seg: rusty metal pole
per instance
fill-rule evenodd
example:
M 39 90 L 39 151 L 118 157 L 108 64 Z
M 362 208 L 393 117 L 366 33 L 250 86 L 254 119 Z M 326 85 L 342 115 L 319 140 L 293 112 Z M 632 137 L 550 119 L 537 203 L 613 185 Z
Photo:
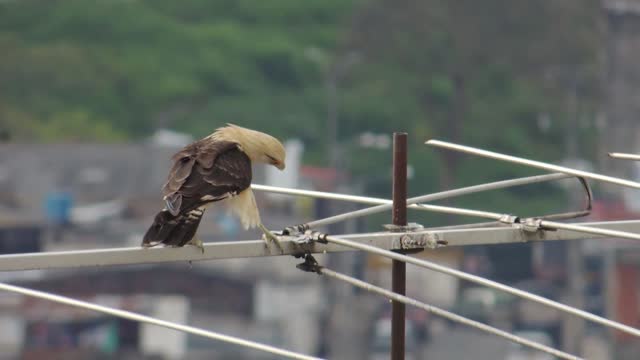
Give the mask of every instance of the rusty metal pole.
M 392 194 L 393 198 L 392 221 L 394 226 L 407 226 L 407 133 L 394 133 L 393 142 L 393 190 Z M 405 304 L 393 300 L 392 305 L 391 360 L 403 360 L 405 357 Z M 403 261 L 392 260 L 392 291 L 402 295 L 406 295 L 406 265 Z

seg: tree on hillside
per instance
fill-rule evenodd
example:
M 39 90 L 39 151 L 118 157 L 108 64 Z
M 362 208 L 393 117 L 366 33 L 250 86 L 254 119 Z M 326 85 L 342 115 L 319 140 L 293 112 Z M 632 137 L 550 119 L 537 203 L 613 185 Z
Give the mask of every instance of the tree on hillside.
M 0 60 L 0 120 L 19 138 L 52 139 L 59 136 L 82 140 L 81 131 L 43 135 L 36 128 L 48 129 L 48 123 L 64 121 L 64 112 L 83 113 L 87 121 L 109 125 L 102 128 L 111 128 L 102 139 L 109 141 L 126 136 L 134 138 L 148 134 L 154 127 L 170 127 L 202 136 L 224 122 L 234 122 L 270 131 L 280 136 L 293 135 L 295 124 L 306 123 L 298 132 L 312 141 L 322 118 L 322 92 L 318 90 L 319 76 L 316 66 L 303 56 L 307 47 L 330 48 L 334 43 L 341 20 L 351 8 L 350 2 L 333 0 L 301 5 L 298 1 L 281 0 L 265 3 L 253 1 L 216 1 L 190 0 L 177 3 L 173 1 L 104 1 L 88 3 L 75 0 L 53 2 L 27 1 L 0 3 L 0 49 L 4 55 Z
M 518 1 L 495 0 L 484 1 L 460 0 L 393 1 L 381 0 L 367 3 L 354 17 L 349 38 L 344 45 L 344 49 L 356 49 L 366 55 L 371 70 L 365 74 L 370 77 L 362 82 L 383 88 L 390 94 L 389 101 L 409 96 L 420 110 L 418 133 L 457 142 L 466 142 L 511 152 L 534 153 L 543 158 L 549 156 L 550 151 L 561 152 L 562 148 L 546 146 L 558 142 L 562 123 L 553 123 L 554 132 L 542 134 L 536 122 L 541 113 L 550 112 L 562 119 L 565 111 L 564 102 L 570 84 L 565 79 L 580 71 L 588 95 L 597 94 L 597 82 L 598 8 L 598 1 Z M 440 153 L 440 187 L 452 187 L 460 174 L 460 156 L 454 152 L 444 151 Z

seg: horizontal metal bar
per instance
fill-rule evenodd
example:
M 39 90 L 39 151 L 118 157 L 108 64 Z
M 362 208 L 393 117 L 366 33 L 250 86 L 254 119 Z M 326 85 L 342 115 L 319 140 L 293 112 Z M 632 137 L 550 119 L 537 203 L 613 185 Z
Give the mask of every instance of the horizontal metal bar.
M 640 330 L 587 312 L 522 290 L 512 287 L 484 278 L 447 267 L 428 261 L 404 255 L 400 253 L 382 249 L 372 246 L 334 236 L 326 236 L 326 242 L 349 247 L 385 257 L 395 260 L 403 261 L 417 266 L 446 274 L 484 286 L 509 293 L 515 296 L 535 302 L 550 307 L 554 308 L 562 312 L 574 315 L 635 336 L 640 337 Z
M 302 248 L 293 237 L 281 237 L 282 252 L 273 247 L 266 247 L 264 240 L 255 240 L 220 242 L 212 242 L 203 244 L 204 252 L 195 246 L 175 247 L 156 247 L 150 248 L 134 247 L 88 250 L 81 250 L 0 255 L 0 271 L 17 271 L 41 269 L 51 269 L 121 265 L 197 261 L 287 255 L 298 255 L 308 251 L 315 253 L 346 251 L 351 249 L 338 246 L 326 246 L 314 244 L 309 244 Z M 360 239 L 389 249 L 400 240 L 401 234 L 383 233 L 344 235 L 348 238 Z
M 130 320 L 159 326 L 215 340 L 231 343 L 249 348 L 266 352 L 288 358 L 306 360 L 315 360 L 320 358 L 305 355 L 263 344 L 194 327 L 175 323 L 158 319 L 128 311 L 108 307 L 45 292 L 7 284 L 0 283 L 0 290 L 7 291 L 58 303 L 102 313 Z
M 547 346 L 515 335 L 491 326 L 464 317 L 428 304 L 424 303 L 412 298 L 395 293 L 360 280 L 334 271 L 325 267 L 319 267 L 319 273 L 348 283 L 352 285 L 373 293 L 383 296 L 389 299 L 417 307 L 435 315 L 442 317 L 454 322 L 471 327 L 490 334 L 506 339 L 515 343 L 551 354 L 560 358 L 573 360 L 582 358 L 573 355 Z
M 51 269 L 139 264 L 178 262 L 287 255 L 299 255 L 306 251 L 314 253 L 351 251 L 351 248 L 332 244 L 324 245 L 312 243 L 301 248 L 294 237 L 281 237 L 283 252 L 265 246 L 264 240 L 256 240 L 204 243 L 204 254 L 198 248 L 191 246 L 179 248 L 145 248 L 137 247 L 16 254 L 0 255 L 0 271 L 19 271 L 41 269 Z M 410 233 L 392 233 L 386 232 L 349 235 L 337 235 L 342 238 L 355 239 L 362 243 L 389 250 L 398 250 L 405 246 L 403 239 L 412 239 L 415 247 L 425 247 L 428 243 L 446 242 L 448 246 L 458 246 L 509 243 L 599 238 L 603 236 L 567 230 L 527 232 L 515 227 L 491 227 L 487 228 L 457 229 L 427 229 Z M 596 227 L 603 229 L 640 233 L 640 220 L 625 221 L 581 223 L 582 226 Z
M 476 213 L 462 213 L 464 209 L 446 207 L 434 208 L 435 205 L 417 204 L 423 202 L 427 202 L 492 190 L 562 179 L 572 177 L 571 175 L 561 174 L 548 174 L 529 177 L 506 180 L 449 190 L 407 199 L 407 205 L 415 204 L 423 210 L 442 212 L 460 215 L 477 216 L 485 218 L 494 218 Z M 310 228 L 315 228 L 359 217 L 367 216 L 373 214 L 386 211 L 391 210 L 392 204 L 387 200 L 384 204 L 333 216 L 309 222 L 305 225 Z
M 564 173 L 599 181 L 623 186 L 638 189 L 640 189 L 640 183 L 637 182 L 599 174 L 570 168 L 527 159 L 503 154 L 448 142 L 437 140 L 428 140 L 425 144 L 447 149 L 480 156 L 524 165 L 551 171 Z
M 628 160 L 640 161 L 640 155 L 635 154 L 621 153 L 609 153 L 608 155 L 613 158 L 617 159 Z

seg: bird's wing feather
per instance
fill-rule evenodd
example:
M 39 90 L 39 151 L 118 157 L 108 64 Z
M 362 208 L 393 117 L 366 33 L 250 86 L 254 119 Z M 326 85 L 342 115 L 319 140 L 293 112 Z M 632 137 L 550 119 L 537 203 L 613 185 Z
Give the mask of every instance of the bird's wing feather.
M 212 201 L 217 201 L 236 194 L 250 186 L 252 174 L 251 169 L 251 162 L 245 153 L 241 151 L 235 143 L 224 141 L 201 141 L 188 146 L 174 156 L 174 165 L 170 173 L 167 183 L 163 189 L 168 210 L 174 215 L 192 210 Z M 187 171 L 188 175 L 184 176 Z

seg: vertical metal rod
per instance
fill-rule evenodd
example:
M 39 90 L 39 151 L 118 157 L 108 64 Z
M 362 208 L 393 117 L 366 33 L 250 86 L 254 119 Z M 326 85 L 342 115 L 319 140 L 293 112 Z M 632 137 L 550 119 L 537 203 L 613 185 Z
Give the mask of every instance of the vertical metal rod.
M 393 225 L 400 226 L 407 226 L 407 133 L 394 133 L 393 142 L 393 190 L 392 194 L 393 198 L 392 219 Z M 391 360 L 403 360 L 405 357 L 405 304 L 397 301 L 392 301 L 392 323 Z M 406 265 L 404 261 L 392 260 L 392 291 L 403 296 L 406 294 Z

